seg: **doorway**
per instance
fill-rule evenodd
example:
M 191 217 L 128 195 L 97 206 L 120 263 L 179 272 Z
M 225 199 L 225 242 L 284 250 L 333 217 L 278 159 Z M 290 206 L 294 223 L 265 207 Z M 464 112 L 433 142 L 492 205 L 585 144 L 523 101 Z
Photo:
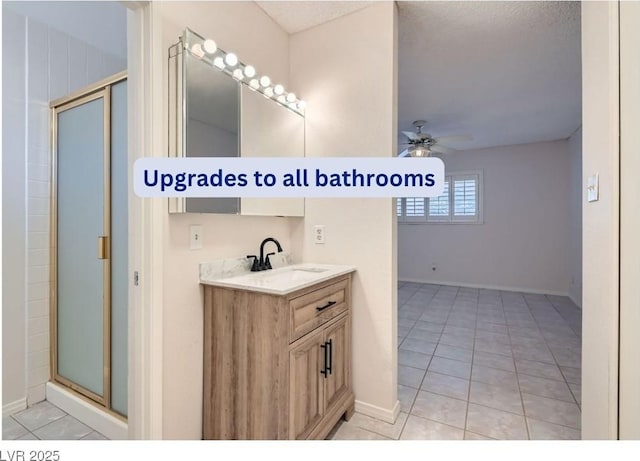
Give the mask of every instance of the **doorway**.
M 51 241 L 51 374 L 53 380 L 124 420 L 127 415 L 127 317 L 128 303 L 127 270 L 128 259 L 127 176 L 127 83 L 124 71 L 96 84 L 51 103 L 52 140 Z

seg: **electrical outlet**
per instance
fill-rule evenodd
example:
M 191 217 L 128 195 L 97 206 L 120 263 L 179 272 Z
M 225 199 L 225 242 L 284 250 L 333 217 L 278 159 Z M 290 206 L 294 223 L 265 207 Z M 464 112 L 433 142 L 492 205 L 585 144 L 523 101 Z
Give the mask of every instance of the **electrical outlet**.
M 202 225 L 190 225 L 190 250 L 203 249 L 203 229 Z
M 325 226 L 323 225 L 315 225 L 314 228 L 314 240 L 315 244 L 324 244 L 325 242 Z
M 432 271 L 436 271 L 437 269 L 437 265 L 436 263 L 432 263 Z

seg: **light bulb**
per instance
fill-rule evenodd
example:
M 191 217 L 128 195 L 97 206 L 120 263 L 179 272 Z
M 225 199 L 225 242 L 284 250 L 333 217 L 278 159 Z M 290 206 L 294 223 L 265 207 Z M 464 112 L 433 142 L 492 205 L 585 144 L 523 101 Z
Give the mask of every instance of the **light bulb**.
M 253 78 L 256 74 L 256 71 L 254 67 L 250 65 L 249 65 L 244 68 L 244 72 L 245 76 L 249 78 Z
M 288 93 L 286 97 L 286 98 L 288 102 L 292 103 L 296 101 L 296 97 L 295 93 Z
M 260 85 L 264 87 L 268 87 L 270 85 L 271 81 L 269 77 L 265 75 L 260 78 Z
M 416 146 L 413 150 L 409 150 L 412 157 L 426 157 L 430 156 L 431 152 L 429 148 L 428 147 L 420 146 Z
M 225 63 L 230 66 L 234 66 L 238 63 L 238 59 L 236 55 L 233 53 L 227 53 L 227 54 L 225 57 Z
M 224 69 L 225 68 L 225 64 L 223 58 L 221 57 L 216 57 L 213 61 L 214 66 L 215 66 L 220 69 Z
M 298 109 L 303 110 L 306 108 L 306 102 L 304 100 L 300 100 L 297 105 L 298 107 Z
M 244 76 L 244 75 L 241 69 L 238 68 L 233 71 L 233 77 L 237 79 L 238 80 L 243 80 Z
M 274 92 L 272 88 L 270 87 L 268 87 L 264 89 L 264 94 L 269 97 L 272 97 L 274 94 Z
M 191 51 L 193 55 L 198 56 L 196 57 L 201 58 L 204 56 L 204 52 L 201 45 L 198 42 L 191 47 Z
M 282 95 L 284 92 L 284 87 L 280 84 L 278 84 L 274 86 L 274 93 L 277 95 Z
M 213 54 L 215 53 L 217 49 L 217 45 L 215 41 L 211 39 L 206 39 L 203 44 L 204 51 L 209 54 Z
M 259 87 L 259 81 L 256 79 L 252 79 L 249 83 L 250 88 L 254 90 L 258 89 Z
M 277 101 L 282 104 L 286 104 L 286 97 L 284 95 L 280 95 L 279 97 L 278 95 Z

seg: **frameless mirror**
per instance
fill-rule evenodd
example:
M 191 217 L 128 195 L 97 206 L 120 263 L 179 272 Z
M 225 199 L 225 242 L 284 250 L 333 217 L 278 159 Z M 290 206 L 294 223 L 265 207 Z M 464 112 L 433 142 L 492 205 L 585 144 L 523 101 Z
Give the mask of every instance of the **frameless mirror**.
M 204 39 L 187 29 L 178 43 L 169 49 L 169 155 L 180 157 L 304 157 L 304 138 L 305 124 L 304 117 L 295 105 L 279 102 L 275 99 L 255 90 L 237 70 L 244 64 L 238 63 L 235 69 L 227 67 L 222 69 L 215 53 L 209 54 L 202 52 Z M 250 198 L 203 198 L 169 199 L 169 211 L 175 213 L 217 213 L 266 216 L 304 216 L 304 198 L 266 198 L 254 197 Z
M 274 103 L 260 94 L 243 85 L 241 91 L 241 157 L 289 157 L 304 156 L 304 117 L 278 104 Z M 304 198 L 242 198 L 240 207 L 242 215 L 285 216 L 304 216 Z
M 184 152 L 186 157 L 237 157 L 240 151 L 239 120 L 240 84 L 233 79 L 214 69 L 206 63 L 188 54 L 185 54 L 186 94 L 185 104 L 186 132 L 184 139 Z M 238 213 L 240 205 L 238 198 L 186 198 L 185 212 L 204 213 Z

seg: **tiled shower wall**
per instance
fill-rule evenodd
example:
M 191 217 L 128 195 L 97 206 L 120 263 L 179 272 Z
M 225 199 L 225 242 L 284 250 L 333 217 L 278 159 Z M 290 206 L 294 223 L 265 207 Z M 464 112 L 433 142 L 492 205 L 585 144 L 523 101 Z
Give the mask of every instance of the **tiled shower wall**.
M 24 143 L 14 143 L 13 150 L 2 155 L 22 156 L 26 165 L 25 189 L 26 193 L 26 259 L 25 276 L 26 369 L 27 405 L 45 399 L 45 385 L 49 378 L 49 355 L 50 351 L 49 334 L 49 269 L 50 173 L 51 165 L 50 140 L 50 115 L 49 102 L 118 72 L 126 69 L 126 60 L 109 54 L 59 31 L 5 8 L 3 12 L 3 40 L 12 43 L 13 52 L 5 55 L 3 65 L 25 77 L 11 80 L 12 88 L 5 85 L 5 94 L 25 94 L 4 114 L 15 120 L 16 125 L 10 136 L 24 136 Z

